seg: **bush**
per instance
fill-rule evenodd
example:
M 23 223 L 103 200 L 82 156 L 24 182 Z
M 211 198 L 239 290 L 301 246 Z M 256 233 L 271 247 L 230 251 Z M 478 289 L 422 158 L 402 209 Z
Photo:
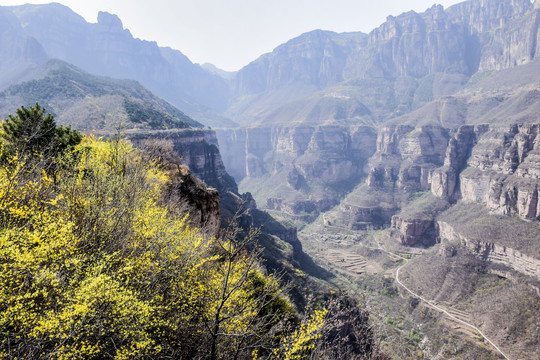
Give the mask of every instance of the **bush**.
M 122 140 L 104 141 L 88 138 L 75 148 L 79 154 L 70 167 L 57 168 L 55 182 L 45 171 L 23 172 L 0 168 L 0 288 L 0 357 L 32 359 L 92 359 L 113 358 L 118 359 L 178 357 L 183 358 L 250 358 L 253 349 L 261 347 L 261 353 L 276 346 L 276 329 L 294 318 L 295 312 L 284 296 L 275 277 L 264 275 L 259 268 L 257 255 L 246 251 L 245 244 L 253 239 L 257 232 L 242 234 L 237 230 L 227 232 L 217 239 L 204 236 L 201 231 L 187 226 L 186 217 L 180 218 L 171 215 L 162 201 L 161 193 L 171 179 L 156 164 L 148 161 L 128 143 Z M 19 161 L 9 161 L 20 167 Z

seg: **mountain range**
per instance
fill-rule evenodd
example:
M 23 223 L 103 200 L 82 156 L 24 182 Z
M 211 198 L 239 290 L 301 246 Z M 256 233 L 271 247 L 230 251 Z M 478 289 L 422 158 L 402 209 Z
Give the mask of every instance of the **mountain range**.
M 195 65 L 179 51 L 134 38 L 117 16 L 100 11 L 97 23 L 89 23 L 68 8 L 59 4 L 0 7 L 0 115 L 4 117 L 18 106 L 38 102 L 52 111 L 60 122 L 82 129 L 110 131 L 121 124 L 130 130 L 133 141 L 168 135 L 196 175 L 240 202 L 232 175 L 251 203 L 298 227 L 300 240 L 308 245 L 321 229 L 330 232 L 328 246 L 343 252 L 342 237 L 352 232 L 363 238 L 377 230 L 402 251 L 425 250 L 407 271 L 408 282 L 432 298 L 452 302 L 477 314 L 484 329 L 515 358 L 534 358 L 540 345 L 534 322 L 540 315 L 537 296 L 540 292 L 540 61 L 538 57 L 540 0 L 470 0 L 446 8 L 436 4 L 422 13 L 410 12 L 390 17 L 371 33 L 340 33 L 318 30 L 299 35 L 233 73 L 222 71 L 211 64 Z M 295 231 L 279 233 L 302 252 Z M 481 308 L 488 305 L 486 291 L 500 308 L 481 313 Z M 429 276 L 422 268 L 438 274 L 444 269 L 444 279 Z M 515 291 L 515 298 L 492 295 L 509 293 Z M 188 129 L 205 125 L 217 130 Z M 487 289 L 477 287 L 485 283 L 496 284 Z M 381 266 L 381 278 L 388 275 Z

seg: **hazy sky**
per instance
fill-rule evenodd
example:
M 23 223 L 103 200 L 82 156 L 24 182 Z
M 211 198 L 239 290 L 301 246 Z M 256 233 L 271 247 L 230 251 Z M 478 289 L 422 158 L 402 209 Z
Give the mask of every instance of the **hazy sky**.
M 354 31 L 368 32 L 385 21 L 387 15 L 398 15 L 411 9 L 421 13 L 434 4 L 435 0 L 231 0 L 60 0 L 59 2 L 66 5 L 90 22 L 96 22 L 98 10 L 106 11 L 118 15 L 127 29 L 137 38 L 156 41 L 161 46 L 168 46 L 180 50 L 194 62 L 202 63 L 209 62 L 225 70 L 237 70 L 262 54 L 270 51 L 278 45 L 305 32 L 316 29 L 332 30 L 337 32 Z M 29 1 L 0 0 L 0 5 L 20 5 Z M 445 8 L 461 0 L 438 0 Z M 38 0 L 31 3 L 47 3 L 51 2 Z

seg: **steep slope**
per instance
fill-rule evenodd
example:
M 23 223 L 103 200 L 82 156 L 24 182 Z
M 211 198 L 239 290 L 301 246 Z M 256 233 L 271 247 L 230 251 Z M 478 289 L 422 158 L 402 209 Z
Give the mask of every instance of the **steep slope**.
M 161 129 L 195 127 L 203 126 L 179 110 L 165 101 L 157 97 L 137 82 L 130 80 L 116 80 L 109 78 L 95 76 L 71 65 L 58 60 L 51 60 L 42 66 L 27 74 L 26 78 L 32 79 L 9 87 L 0 93 L 0 116 L 4 117 L 20 105 L 32 105 L 37 102 L 44 106 L 57 117 L 59 122 L 69 124 L 81 130 L 95 130 L 112 129 L 118 126 L 122 126 L 128 129 Z
M 174 191 L 169 196 L 179 209 L 190 216 L 189 222 L 192 226 L 203 227 L 214 237 L 222 229 L 238 211 L 240 225 L 247 231 L 251 227 L 262 228 L 258 241 L 264 247 L 263 260 L 269 271 L 281 272 L 285 280 L 325 292 L 327 285 L 318 284 L 319 280 L 297 275 L 306 272 L 318 277 L 328 277 L 328 273 L 313 264 L 312 260 L 303 252 L 294 227 L 283 225 L 264 212 L 257 209 L 256 205 L 250 194 L 239 194 L 235 181 L 227 172 L 222 161 L 214 131 L 207 129 L 165 101 L 157 97 L 134 80 L 118 80 L 90 74 L 74 66 L 59 60 L 50 60 L 44 65 L 29 72 L 25 77 L 32 79 L 11 86 L 0 93 L 0 119 L 22 104 L 31 105 L 38 102 L 52 112 L 60 123 L 106 137 L 118 135 L 118 128 L 134 144 L 146 149 L 155 156 L 162 156 L 177 167 L 178 177 L 173 184 Z M 299 306 L 305 305 L 307 293 L 294 290 L 291 295 Z

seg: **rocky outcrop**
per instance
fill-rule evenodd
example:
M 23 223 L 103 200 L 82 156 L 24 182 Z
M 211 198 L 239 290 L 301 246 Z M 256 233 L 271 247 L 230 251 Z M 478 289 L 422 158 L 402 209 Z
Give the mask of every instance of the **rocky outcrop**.
M 342 218 L 341 221 L 352 230 L 378 229 L 383 227 L 390 222 L 391 216 L 397 212 L 398 208 L 391 208 L 380 206 L 361 206 L 354 204 L 348 203 L 344 201 L 340 205 L 340 214 Z
M 465 167 L 473 147 L 477 140 L 478 136 L 487 131 L 488 127 L 483 125 L 475 127 L 466 125 L 459 127 L 449 140 L 443 167 L 436 169 L 431 175 L 430 181 L 431 192 L 438 197 L 453 202 L 457 200 L 460 196 L 459 174 Z
M 468 239 L 446 222 L 440 221 L 438 223 L 440 239 L 448 241 L 458 241 L 475 255 L 487 261 L 502 264 L 525 275 L 530 276 L 540 281 L 540 260 L 529 256 L 517 250 L 494 243 Z
M 191 226 L 201 229 L 211 236 L 217 236 L 219 231 L 221 222 L 220 201 L 220 196 L 218 191 L 214 188 L 208 187 L 199 179 L 191 174 L 188 168 L 183 168 L 173 179 L 172 183 L 169 188 L 167 197 L 168 201 L 174 204 L 181 212 L 189 214 L 189 222 Z
M 396 237 L 403 245 L 412 246 L 429 246 L 434 245 L 437 240 L 438 233 L 436 227 L 435 221 L 431 219 L 427 219 L 415 218 L 409 219 L 399 215 L 394 215 L 391 220 L 391 228 L 396 230 Z
M 182 130 L 158 131 L 141 131 L 134 133 L 127 134 L 131 140 L 136 144 L 148 139 L 165 139 L 171 141 L 173 145 L 173 149 L 182 156 L 183 163 L 189 167 L 191 173 L 203 180 L 208 185 L 217 189 L 220 193 L 231 191 L 237 194 L 238 190 L 234 180 L 227 172 L 223 164 L 217 143 L 217 139 L 214 131 L 210 130 L 194 129 L 180 129 Z
M 286 215 L 292 219 L 308 222 L 313 222 L 319 215 L 319 210 L 316 204 L 312 201 L 305 201 L 299 200 L 291 201 L 290 199 L 276 198 L 267 198 L 266 209 L 279 211 Z
M 382 128 L 377 139 L 377 151 L 370 160 L 370 170 L 367 181 L 368 186 L 376 188 L 395 187 L 407 191 L 424 191 L 429 189 L 429 180 L 434 169 L 442 165 L 446 151 L 449 137 L 447 129 L 435 126 L 427 126 L 415 128 L 408 126 L 399 125 Z
M 484 203 L 492 212 L 509 215 L 516 214 L 526 219 L 540 219 L 540 204 L 538 196 L 538 189 L 540 182 L 540 137 L 538 125 L 514 125 L 507 128 L 493 128 L 480 137 L 477 145 L 473 148 L 467 169 L 461 173 L 460 177 L 462 197 L 464 201 L 472 201 Z

